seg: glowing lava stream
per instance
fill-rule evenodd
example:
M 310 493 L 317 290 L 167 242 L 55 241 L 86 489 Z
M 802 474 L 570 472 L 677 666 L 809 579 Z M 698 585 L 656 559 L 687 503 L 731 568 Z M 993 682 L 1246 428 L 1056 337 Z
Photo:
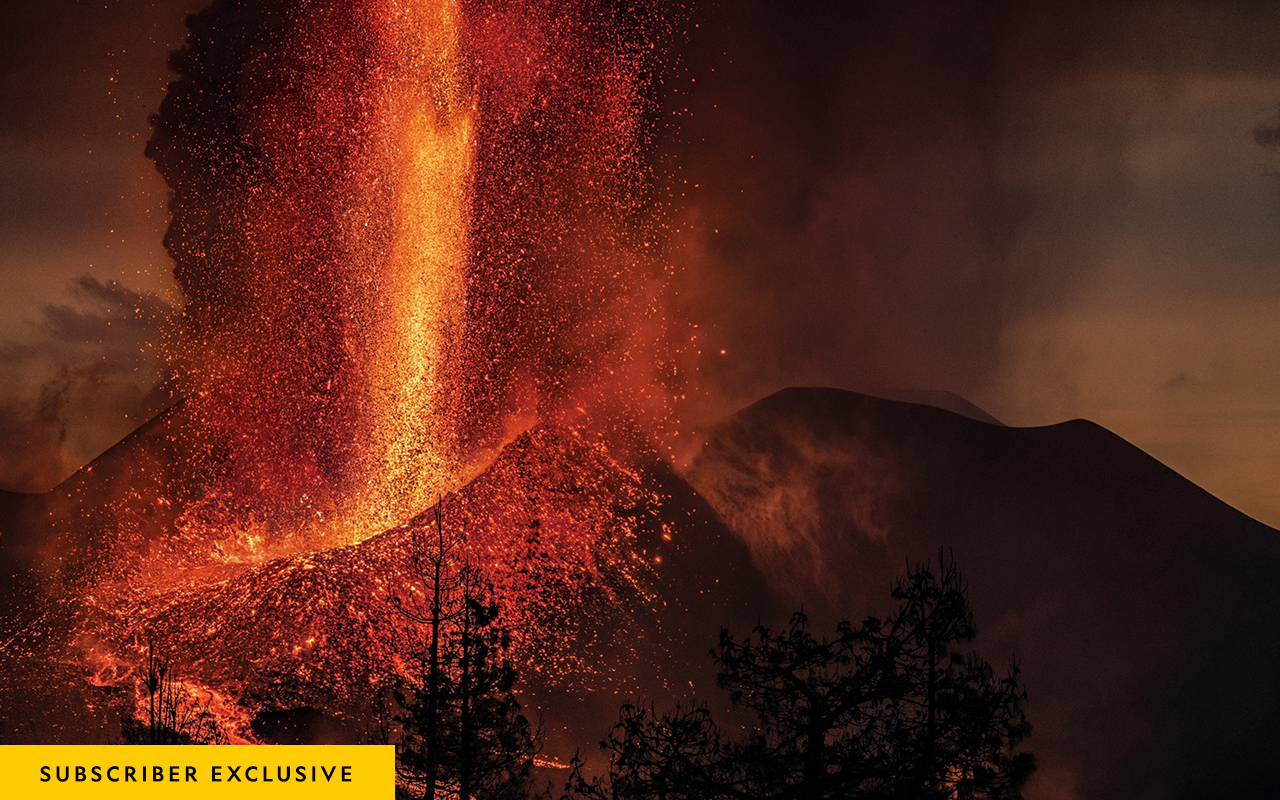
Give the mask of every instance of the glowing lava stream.
M 660 304 L 650 301 L 655 272 L 641 252 L 653 240 L 645 160 L 646 84 L 656 23 L 643 8 L 620 15 L 611 3 L 533 0 L 516 8 L 490 0 L 263 0 L 253 3 L 225 0 L 194 16 L 148 150 L 173 192 L 173 221 L 165 241 L 189 304 L 170 348 L 191 400 L 183 408 L 194 469 L 173 492 L 174 532 L 159 522 L 143 534 L 149 540 L 176 540 L 166 551 L 173 565 L 233 567 L 357 542 L 404 523 L 477 475 L 507 442 L 537 419 L 556 420 L 568 410 L 600 430 L 632 435 L 618 408 L 662 396 L 658 364 L 666 362 Z
M 447 367 L 464 335 L 470 189 L 474 161 L 473 106 L 463 79 L 465 71 L 459 40 L 459 11 L 454 1 L 414 2 L 400 8 L 391 27 L 395 40 L 390 58 L 408 73 L 390 99 L 389 119 L 400 126 L 394 144 L 395 225 L 379 301 L 382 318 L 373 333 L 375 351 L 370 378 L 373 428 L 365 462 L 366 484 L 382 487 L 374 515 L 384 529 L 434 502 L 435 495 L 450 487 L 456 471 L 455 444 L 448 430 Z
M 65 647 L 103 687 L 132 682 L 152 640 L 172 651 L 190 688 L 228 698 L 216 715 L 244 733 L 258 711 L 295 706 L 359 715 L 372 707 L 368 691 L 397 667 L 406 632 L 388 608 L 387 596 L 411 578 L 412 537 L 442 493 L 456 491 L 447 516 L 485 570 L 531 673 L 553 687 L 614 688 L 594 681 L 594 664 L 633 663 L 651 644 L 634 635 L 658 607 L 652 538 L 662 497 L 612 451 L 633 459 L 631 412 L 661 406 L 665 326 L 648 249 L 659 221 L 650 210 L 644 149 L 656 20 L 642 4 L 625 12 L 605 0 L 505 2 L 490 0 L 219 0 L 193 18 L 147 150 L 173 192 L 166 244 L 187 303 L 183 327 L 168 344 L 189 390 L 185 399 L 44 508 L 57 585 L 71 587 Z M 30 635 L 32 663 L 49 663 L 42 649 L 65 646 L 46 632 Z

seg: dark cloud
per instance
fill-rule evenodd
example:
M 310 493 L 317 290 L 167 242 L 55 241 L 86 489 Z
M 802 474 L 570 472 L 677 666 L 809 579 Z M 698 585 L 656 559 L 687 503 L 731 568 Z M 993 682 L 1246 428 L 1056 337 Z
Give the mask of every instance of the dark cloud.
M 97 344 L 110 349 L 131 349 L 139 342 L 158 335 L 157 323 L 164 321 L 172 312 L 172 306 L 157 295 L 132 289 L 116 283 L 103 283 L 94 277 L 85 275 L 70 290 L 74 305 L 48 305 L 45 309 L 45 331 L 53 342 L 66 345 Z
M 1267 148 L 1275 148 L 1280 147 L 1280 123 L 1267 123 L 1259 124 L 1254 130 L 1254 140 L 1259 146 Z
M 157 340 L 177 322 L 174 308 L 160 296 L 84 276 L 68 292 L 67 303 L 46 306 L 40 323 L 34 326 L 24 341 L 8 344 L 0 353 L 0 488 L 25 491 L 45 491 L 170 402 L 173 377 L 157 353 Z
M 64 416 L 66 393 L 69 386 L 69 370 L 42 385 L 38 398 L 0 398 L 0 488 L 24 490 L 47 489 L 63 477 L 66 470 L 63 449 L 68 435 Z
M 708 14 L 691 34 L 688 87 L 669 104 L 682 123 L 676 194 L 685 214 L 674 257 L 684 270 L 676 303 L 697 327 L 702 382 L 712 396 L 706 418 L 787 385 L 935 387 L 971 396 L 1017 424 L 1055 421 L 1064 409 L 1057 401 L 1038 407 L 1005 396 L 1011 355 L 1035 350 L 1036 320 L 1095 303 L 1149 307 L 1214 297 L 1229 305 L 1280 293 L 1280 196 L 1252 132 L 1272 118 L 1280 90 L 1280 10 L 1269 4 L 1237 2 L 947 3 L 921 1 L 904 3 L 738 3 Z M 1081 360 L 1051 366 L 1064 387 L 1098 380 Z M 1101 409 L 1079 407 L 1064 413 L 1099 414 Z
M 704 337 L 701 370 L 715 390 L 740 402 L 786 384 L 817 383 L 864 387 L 871 384 L 934 386 L 966 391 L 985 373 L 995 356 L 1008 277 L 999 271 L 1012 220 L 997 189 L 991 114 L 1010 9 L 1006 3 L 816 3 L 799 6 L 757 2 L 734 5 L 706 22 L 692 37 L 691 85 L 687 93 L 678 189 L 686 206 L 688 232 L 679 238 L 676 258 L 686 270 L 678 301 Z

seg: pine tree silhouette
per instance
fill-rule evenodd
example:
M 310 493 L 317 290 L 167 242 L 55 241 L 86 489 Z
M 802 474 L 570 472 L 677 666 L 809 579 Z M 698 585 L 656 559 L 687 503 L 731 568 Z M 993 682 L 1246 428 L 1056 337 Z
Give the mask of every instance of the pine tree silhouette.
M 601 800 L 716 798 L 816 800 L 822 798 L 1017 798 L 1034 768 L 1034 757 L 1016 750 L 1031 731 L 1022 708 L 1026 698 L 1016 664 L 1002 678 L 976 653 L 959 648 L 976 636 L 965 584 L 952 556 L 941 554 L 937 572 L 928 564 L 914 568 L 892 590 L 900 608 L 888 619 L 868 618 L 859 626 L 841 621 L 832 640 L 813 636 L 804 613 L 795 614 L 786 628 L 776 633 L 761 624 L 740 641 L 724 630 L 715 654 L 721 686 L 733 705 L 753 712 L 757 723 L 746 736 L 733 742 L 722 737 L 704 706 L 659 714 L 627 705 L 603 745 L 610 758 L 609 775 L 587 780 L 578 760 L 566 790 L 566 797 Z

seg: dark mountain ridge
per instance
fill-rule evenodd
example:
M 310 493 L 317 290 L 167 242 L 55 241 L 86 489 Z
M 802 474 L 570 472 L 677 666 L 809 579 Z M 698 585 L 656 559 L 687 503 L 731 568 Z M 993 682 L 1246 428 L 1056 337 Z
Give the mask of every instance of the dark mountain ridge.
M 567 429 L 540 426 L 515 439 L 481 475 L 459 492 L 468 525 L 502 542 L 524 542 L 533 528 L 589 559 L 584 540 L 628 548 L 645 564 L 643 581 L 605 579 L 600 589 L 622 603 L 603 603 L 594 589 L 544 604 L 538 635 L 559 641 L 560 651 L 531 652 L 525 699 L 547 719 L 549 755 L 564 760 L 579 746 L 589 753 L 626 699 L 702 699 L 723 710 L 708 652 L 721 625 L 743 633 L 759 620 L 777 626 L 802 604 L 820 630 L 835 620 L 889 609 L 888 587 L 906 566 L 951 547 L 969 581 L 981 653 L 996 666 L 1016 656 L 1023 670 L 1034 731 L 1028 745 L 1042 765 L 1026 796 L 1049 798 L 1276 796 L 1280 788 L 1269 758 L 1280 748 L 1273 721 L 1280 712 L 1280 534 L 1236 511 L 1098 425 L 1079 420 L 1041 428 L 1005 428 L 937 408 L 827 389 L 787 389 L 751 405 L 712 429 L 701 452 L 680 476 L 660 461 L 618 462 L 604 444 Z M 32 615 L 8 614 L 0 695 L 5 741 L 91 741 L 127 688 L 129 663 L 149 630 L 177 644 L 183 673 L 243 705 L 257 736 L 277 741 L 334 740 L 359 735 L 369 682 L 398 633 L 386 610 L 387 583 L 403 573 L 407 528 L 397 528 L 355 545 L 278 559 L 222 577 L 208 575 L 143 596 L 123 594 L 89 621 L 77 596 L 60 598 L 45 585 L 37 613 L 63 622 L 30 636 Z M 19 498 L 20 552 L 37 584 L 53 552 L 44 536 L 90 537 L 72 524 L 78 514 L 100 532 L 125 523 L 163 539 L 169 511 L 151 492 L 177 501 L 198 482 L 184 473 L 182 420 L 169 417 L 135 435 L 48 496 Z M 116 498 L 110 510 L 93 517 L 99 497 Z M 56 677 L 63 689 L 40 693 Z
M 791 602 L 823 603 L 828 614 L 855 616 L 885 604 L 883 585 L 907 563 L 936 558 L 940 547 L 952 548 L 970 583 L 981 651 L 991 659 L 1017 655 L 1031 695 L 1032 748 L 1042 767 L 1029 795 L 1071 797 L 1274 796 L 1280 785 L 1266 765 L 1280 743 L 1273 721 L 1280 709 L 1280 533 L 1236 511 L 1107 430 L 1081 419 L 1041 428 L 1005 429 L 944 411 L 829 389 L 787 389 L 753 404 L 716 427 L 685 476 L 750 548 L 757 564 Z

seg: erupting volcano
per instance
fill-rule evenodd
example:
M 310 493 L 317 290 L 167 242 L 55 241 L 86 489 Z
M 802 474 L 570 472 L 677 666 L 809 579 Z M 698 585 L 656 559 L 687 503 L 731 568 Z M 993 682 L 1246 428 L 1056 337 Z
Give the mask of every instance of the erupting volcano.
M 697 34 L 683 4 L 602 0 L 219 0 L 191 17 L 146 149 L 171 193 L 166 247 L 186 305 L 162 345 L 179 385 L 170 407 L 46 494 L 0 494 L 0 742 L 114 742 L 139 704 L 151 649 L 169 654 L 184 691 L 209 708 L 222 735 L 235 742 L 365 742 L 406 667 L 418 629 L 392 606 L 419 592 L 421 536 L 447 529 L 500 611 L 524 709 L 543 720 L 543 765 L 559 779 L 577 752 L 593 770 L 602 758 L 594 747 L 628 700 L 725 704 L 708 651 L 722 630 L 783 621 L 799 607 L 823 624 L 879 613 L 894 575 L 949 548 L 964 567 L 983 652 L 1022 664 L 1037 770 L 1028 797 L 1158 797 L 1275 791 L 1280 535 L 1203 491 L 1117 436 L 1081 419 L 1040 428 L 1009 428 L 968 402 L 942 392 L 897 393 L 921 405 L 832 389 L 783 389 L 712 424 L 681 424 L 690 399 L 719 391 L 698 386 L 705 333 L 684 301 L 675 241 L 694 211 L 675 207 L 680 157 L 699 157 L 670 122 L 703 107 L 680 93 L 695 83 L 669 51 Z M 798 263 L 827 247 L 852 259 L 861 306 L 814 314 L 892 316 L 875 305 L 877 249 L 908 230 L 913 200 L 888 196 L 876 166 L 845 186 L 859 228 L 777 248 Z M 910 146 L 878 142 L 877 117 L 933 122 L 947 115 L 913 107 L 926 90 L 871 82 L 843 90 L 868 130 L 855 136 L 858 157 L 912 162 Z M 970 53 L 973 30 L 923 2 L 930 51 L 903 86 L 943 63 L 951 97 L 950 69 L 988 70 L 987 52 Z M 899 11 L 852 3 L 815 20 L 869 31 L 854 62 L 864 78 L 895 47 Z M 736 132 L 764 78 L 746 69 L 711 99 L 740 104 L 717 148 L 751 150 Z M 828 91 L 797 71 L 779 118 Z M 845 129 L 827 119 L 805 147 L 837 151 Z M 767 202 L 734 223 L 791 213 L 771 185 Z M 924 204 L 922 230 L 950 196 L 946 187 Z M 793 166 L 779 133 L 777 159 L 753 175 Z M 976 169 L 962 151 L 936 157 Z
M 660 296 L 667 269 L 657 254 L 662 219 L 649 162 L 663 17 L 643 4 L 508 4 L 446 0 L 356 0 L 254 3 L 220 0 L 190 19 L 188 42 L 170 59 L 176 77 L 157 116 L 147 151 L 172 190 L 172 221 L 165 242 L 187 302 L 183 323 L 166 344 L 184 377 L 184 399 L 134 437 L 131 446 L 86 468 L 80 486 L 47 515 L 51 535 L 28 538 L 34 569 L 78 608 L 61 624 L 97 667 L 95 682 L 121 683 L 159 620 L 139 609 L 200 593 L 277 558 L 306 557 L 402 526 L 474 478 L 536 420 L 604 441 L 616 452 L 650 452 L 665 418 L 670 365 Z M 633 486 L 627 468 L 598 469 L 586 458 L 566 480 L 603 496 L 575 515 L 576 499 L 514 522 L 515 505 L 457 519 L 529 643 L 584 590 L 647 594 L 651 567 L 637 541 L 635 510 L 658 501 Z M 340 595 L 364 591 L 375 608 L 386 602 L 369 566 L 362 581 L 342 585 Z M 174 612 L 175 630 L 213 629 L 193 611 Z M 530 470 L 564 457 L 559 445 L 536 450 Z
M 619 393 L 656 398 L 651 370 L 662 343 L 662 324 L 643 287 L 662 278 L 663 266 L 644 252 L 656 235 L 644 157 L 654 19 L 605 4 L 506 9 L 501 3 L 371 2 L 248 4 L 220 2 L 191 20 L 192 37 L 172 61 L 179 76 L 162 107 L 148 150 L 173 190 L 173 223 L 166 241 L 188 301 L 186 337 L 172 345 L 190 375 L 191 409 L 216 463 L 206 505 L 190 515 L 224 529 L 236 525 L 269 550 L 357 540 L 404 520 L 475 473 L 491 449 L 536 416 L 553 416 L 567 407 L 591 407 L 592 419 Z

